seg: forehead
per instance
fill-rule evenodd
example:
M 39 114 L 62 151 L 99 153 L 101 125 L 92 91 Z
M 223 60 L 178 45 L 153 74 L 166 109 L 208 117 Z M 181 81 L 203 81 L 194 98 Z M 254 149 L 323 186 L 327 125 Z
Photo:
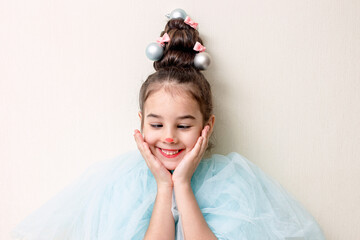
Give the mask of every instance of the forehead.
M 198 103 L 192 96 L 190 92 L 180 87 L 175 87 L 167 88 L 163 87 L 155 92 L 152 92 L 145 102 L 144 106 L 144 110 L 145 114 L 153 113 L 160 114 L 164 115 L 164 114 L 176 116 L 189 114 L 196 115 L 201 115 L 200 108 Z

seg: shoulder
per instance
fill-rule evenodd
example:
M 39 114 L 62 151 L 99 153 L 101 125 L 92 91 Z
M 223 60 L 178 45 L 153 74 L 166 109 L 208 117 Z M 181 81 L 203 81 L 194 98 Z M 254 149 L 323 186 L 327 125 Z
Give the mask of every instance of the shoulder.
M 232 152 L 226 155 L 214 154 L 209 158 L 201 160 L 201 162 L 193 177 L 194 185 L 203 185 L 209 182 L 214 182 L 211 188 L 218 188 L 222 193 L 224 189 L 240 189 L 245 190 L 246 194 L 251 194 L 263 192 L 270 192 L 283 193 L 285 192 L 282 186 L 276 181 L 264 172 L 257 166 L 242 155 L 236 152 Z M 234 191 L 233 195 L 237 194 Z
M 99 161 L 91 165 L 80 175 L 80 179 L 87 180 L 93 179 L 93 181 L 97 181 L 104 184 L 122 179 L 126 179 L 130 175 L 134 176 L 137 175 L 148 175 L 148 169 L 139 151 L 133 150 L 135 151 L 130 151 L 105 160 Z
M 214 232 L 223 233 L 231 240 L 234 236 L 241 236 L 245 239 L 260 239 L 265 236 L 269 239 L 274 239 L 278 237 L 277 233 L 280 233 L 283 238 L 297 235 L 301 230 L 307 236 L 320 236 L 316 239 L 323 239 L 320 231 L 314 220 L 308 212 L 279 184 L 264 173 L 254 164 L 241 155 L 235 152 L 224 155 L 215 154 L 207 159 L 203 159 L 193 177 L 192 181 L 194 193 L 201 209 L 209 226 Z
M 88 168 L 79 178 L 69 185 L 27 218 L 16 227 L 13 232 L 17 236 L 26 238 L 31 236 L 31 239 L 69 239 L 67 233 L 71 233 L 71 239 L 84 239 L 85 234 L 92 234 L 98 232 L 98 227 L 106 226 L 104 234 L 111 232 L 115 234 L 120 232 L 133 234 L 139 229 L 145 229 L 151 216 L 152 205 L 156 195 L 156 184 L 145 164 L 140 153 L 136 151 L 132 151 L 107 160 L 97 162 Z M 134 230 L 134 226 L 140 227 Z M 113 224 L 106 224 L 110 221 Z M 117 223 L 113 222 L 115 218 Z
M 249 160 L 240 154 L 236 152 L 231 152 L 226 155 L 218 154 L 212 154 L 211 157 L 203 159 L 202 162 L 202 163 L 209 164 L 209 163 L 216 164 L 232 164 L 230 163 L 237 164 L 245 164 L 245 165 L 249 164 L 249 163 L 253 165 Z
M 255 172 L 258 171 L 258 167 L 240 154 L 235 152 L 230 153 L 226 155 L 217 154 L 213 154 L 210 158 L 203 159 L 200 163 L 196 173 L 200 174 L 206 172 L 211 172 L 211 175 L 225 174 L 230 177 L 231 175 L 232 177 L 236 174 L 249 175 L 255 177 Z
M 104 171 L 106 169 L 110 170 L 110 169 L 114 170 L 125 169 L 132 169 L 141 166 L 143 162 L 143 159 L 139 151 L 133 150 L 135 151 L 131 151 L 124 153 L 120 154 L 114 157 L 99 161 L 95 163 L 88 168 L 88 170 Z

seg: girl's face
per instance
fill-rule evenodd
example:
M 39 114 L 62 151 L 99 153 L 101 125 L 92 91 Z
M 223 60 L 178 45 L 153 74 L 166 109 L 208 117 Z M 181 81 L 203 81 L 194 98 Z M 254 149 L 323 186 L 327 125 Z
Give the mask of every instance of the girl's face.
M 140 118 L 143 118 L 143 133 L 144 139 L 148 144 L 152 153 L 161 161 L 168 170 L 174 170 L 183 158 L 186 153 L 192 150 L 201 133 L 204 126 L 202 114 L 198 103 L 184 90 L 170 92 L 162 88 L 149 96 L 144 105 L 144 112 L 139 114 Z

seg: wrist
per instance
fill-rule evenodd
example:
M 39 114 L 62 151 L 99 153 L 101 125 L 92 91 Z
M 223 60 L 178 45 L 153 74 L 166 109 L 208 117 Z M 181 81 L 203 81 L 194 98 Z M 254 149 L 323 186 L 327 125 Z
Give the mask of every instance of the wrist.
M 187 186 L 191 185 L 191 175 L 190 177 L 184 176 L 177 176 L 173 175 L 172 178 L 172 180 L 174 187 L 177 186 L 183 186 L 187 185 Z
M 188 189 L 190 188 L 191 190 L 191 180 L 189 181 L 185 181 L 185 180 L 183 181 L 174 181 L 174 189 Z
M 158 184 L 157 187 L 157 193 L 159 194 L 163 194 L 172 193 L 173 189 L 173 185 L 169 184 Z

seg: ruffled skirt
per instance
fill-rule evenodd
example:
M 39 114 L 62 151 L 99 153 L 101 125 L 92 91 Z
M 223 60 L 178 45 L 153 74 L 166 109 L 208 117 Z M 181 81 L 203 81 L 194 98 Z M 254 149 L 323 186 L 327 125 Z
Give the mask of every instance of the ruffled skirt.
M 150 220 L 157 189 L 155 180 L 138 150 L 120 156 L 114 159 L 97 163 L 88 169 L 80 178 L 57 195 L 38 210 L 29 216 L 13 230 L 14 239 L 31 240 L 98 240 L 143 239 Z M 201 161 L 192 179 L 192 188 L 203 215 L 210 228 L 219 239 L 233 239 L 264 240 L 268 239 L 295 240 L 320 240 L 325 239 L 319 226 L 309 213 L 278 184 L 265 175 L 261 170 L 242 156 L 236 153 L 231 153 L 226 156 L 216 154 L 209 158 Z M 178 216 L 174 216 L 177 228 L 181 226 Z M 179 232 L 176 239 L 182 239 Z

